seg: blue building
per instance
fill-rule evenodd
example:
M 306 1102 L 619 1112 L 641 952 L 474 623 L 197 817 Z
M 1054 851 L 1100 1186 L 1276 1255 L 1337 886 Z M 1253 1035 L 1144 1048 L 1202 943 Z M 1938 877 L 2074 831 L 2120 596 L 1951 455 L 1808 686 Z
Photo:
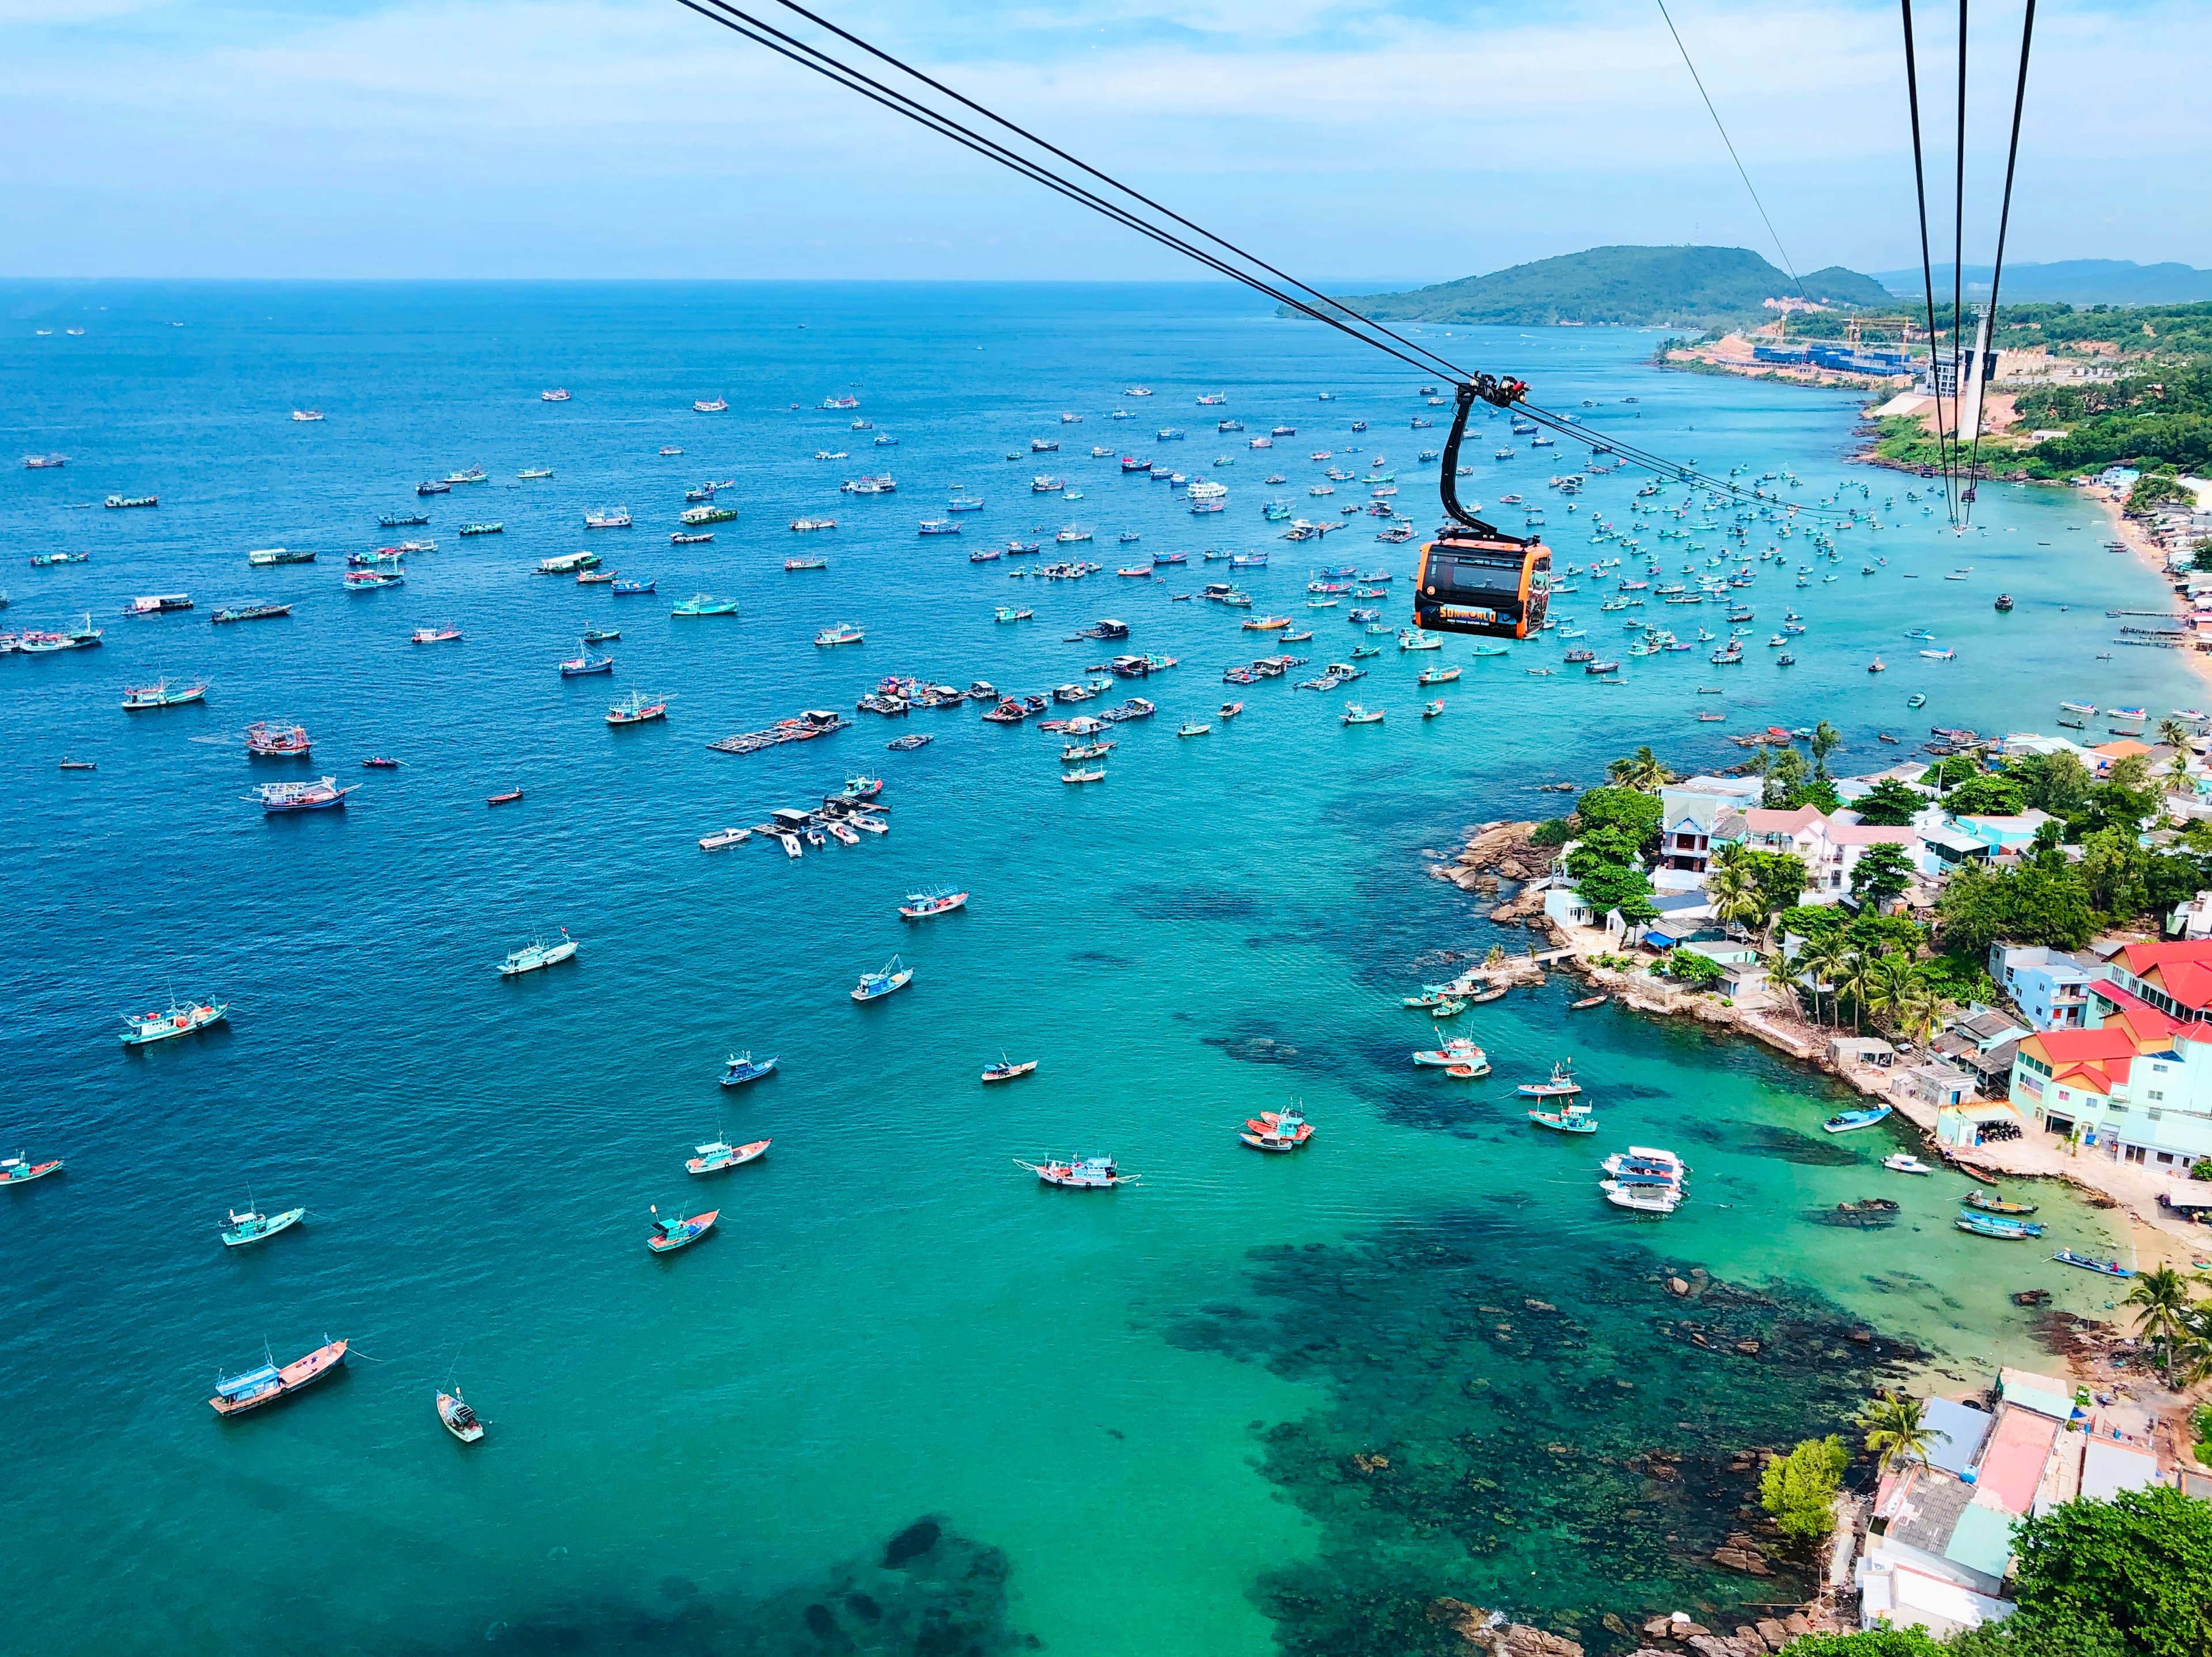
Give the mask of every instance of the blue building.
M 2087 965 L 2072 956 L 2042 946 L 2012 945 L 1998 943 L 1990 947 L 1989 969 L 1992 979 L 2016 1004 L 2023 1018 L 2038 1031 L 2084 1029 L 2086 1024 L 2089 984 L 2110 974 L 2103 964 Z

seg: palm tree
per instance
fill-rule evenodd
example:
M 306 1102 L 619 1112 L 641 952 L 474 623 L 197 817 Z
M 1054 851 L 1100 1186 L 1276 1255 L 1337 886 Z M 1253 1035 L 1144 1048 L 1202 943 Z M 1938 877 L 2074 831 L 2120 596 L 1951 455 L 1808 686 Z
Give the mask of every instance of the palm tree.
M 1916 1457 L 1924 1460 L 1936 1433 L 1925 1422 L 1923 1400 L 1910 1393 L 1893 1393 L 1885 1391 L 1867 1405 L 1859 1416 L 1859 1423 L 1867 1429 L 1865 1448 L 1876 1454 L 1885 1469 Z
M 1763 922 L 1767 911 L 1765 895 L 1754 877 L 1740 860 L 1719 859 L 1707 881 L 1705 892 L 1717 916 L 1724 922 Z
M 2167 1344 L 2168 1359 L 2174 1366 L 2169 1384 L 2185 1389 L 2212 1377 L 2212 1301 L 2197 1301 L 2177 1315 L 2180 1333 Z
M 2184 754 L 2190 750 L 2190 733 L 2186 725 L 2179 718 L 2169 716 L 2160 721 L 2158 726 L 2158 733 L 2161 742 Z
M 1815 1021 L 1819 1020 L 1820 992 L 1824 984 L 1829 987 L 1832 1013 L 1840 1017 L 1835 997 L 1847 958 L 1847 950 L 1838 939 L 1831 938 L 1810 944 L 1799 953 L 1798 964 L 1801 979 L 1809 979 L 1813 996 Z
M 1854 1035 L 1859 1035 L 1861 1021 L 1877 980 L 1878 968 L 1875 961 L 1862 951 L 1850 951 L 1844 956 L 1839 975 L 1832 981 L 1834 992 L 1838 996 L 1848 995 L 1854 1004 Z
M 1614 761 L 1607 768 L 1608 779 L 1617 785 L 1645 792 L 1655 792 L 1662 786 L 1678 780 L 1677 774 L 1658 760 L 1650 746 L 1647 744 L 1638 747 L 1634 754 Z
M 2190 1330 L 2189 1318 L 2193 1309 L 2185 1278 L 2171 1266 L 2162 1265 L 2138 1276 L 2122 1303 L 2142 1308 L 2138 1314 L 2138 1331 L 2160 1346 L 2161 1370 L 2169 1389 L 2172 1386 L 2175 1343 Z
M 1893 951 L 1875 958 L 1869 965 L 1864 991 L 1867 1011 L 1879 1020 L 1885 1014 L 1893 1014 L 1909 997 L 1924 974 L 1916 962 L 1901 952 Z
M 1893 1011 L 1899 1032 L 1923 1044 L 1929 1041 L 1954 1005 L 1936 991 L 1924 968 L 1917 968 L 1913 979 L 1902 997 L 1894 1005 Z
M 1823 718 L 1816 725 L 1809 742 L 1814 762 L 1814 776 L 1821 778 L 1827 776 L 1825 762 L 1828 754 L 1842 744 L 1841 733 Z

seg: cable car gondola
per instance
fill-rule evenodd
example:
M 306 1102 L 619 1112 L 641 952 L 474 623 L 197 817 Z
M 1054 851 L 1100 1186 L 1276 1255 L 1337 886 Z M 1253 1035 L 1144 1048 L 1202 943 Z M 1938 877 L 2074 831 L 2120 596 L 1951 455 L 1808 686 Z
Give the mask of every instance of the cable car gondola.
M 1449 519 L 1420 552 L 1415 579 L 1414 622 L 1421 629 L 1523 640 L 1542 628 L 1547 605 L 1552 555 L 1539 537 L 1513 537 L 1471 515 L 1460 505 L 1455 489 L 1458 453 L 1470 410 L 1477 397 L 1505 409 L 1527 394 L 1523 382 L 1482 375 L 1456 386 L 1455 410 L 1441 463 L 1440 495 Z

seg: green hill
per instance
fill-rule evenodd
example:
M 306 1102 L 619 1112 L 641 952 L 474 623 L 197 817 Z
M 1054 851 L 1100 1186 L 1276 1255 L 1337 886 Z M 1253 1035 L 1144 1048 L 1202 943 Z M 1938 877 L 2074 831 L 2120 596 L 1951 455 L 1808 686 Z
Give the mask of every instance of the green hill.
M 1708 327 L 1763 314 L 1763 300 L 1796 294 L 1790 276 L 1748 249 L 1705 246 L 1611 246 L 1596 248 L 1404 293 L 1345 297 L 1347 305 L 1383 320 L 1541 325 L 1565 324 Z M 1875 279 L 1836 265 L 1806 275 L 1803 290 L 1815 300 L 1845 307 L 1894 306 L 1893 297 Z

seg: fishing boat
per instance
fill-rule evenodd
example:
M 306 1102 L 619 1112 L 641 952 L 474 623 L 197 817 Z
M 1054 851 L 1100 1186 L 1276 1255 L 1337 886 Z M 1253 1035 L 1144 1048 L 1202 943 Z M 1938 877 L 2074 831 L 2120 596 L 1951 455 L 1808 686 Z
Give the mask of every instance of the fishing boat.
M 1017 1165 L 1034 1173 L 1042 1183 L 1063 1188 L 1081 1189 L 1111 1189 L 1123 1183 L 1135 1183 L 1136 1176 L 1121 1173 L 1112 1156 L 1097 1156 L 1033 1163 L 1015 1158 Z
M 665 719 L 669 698 L 664 697 L 651 697 L 641 692 L 633 692 L 629 697 L 610 707 L 605 717 L 610 725 L 628 725 Z
M 235 1247 L 263 1241 L 300 1223 L 305 1217 L 305 1208 L 297 1208 L 272 1215 L 265 1215 L 250 1206 L 246 1211 L 229 1211 L 221 1233 L 222 1241 L 226 1247 Z
M 1445 703 L 1440 700 L 1434 700 L 1424 705 L 1421 711 L 1421 717 L 1425 719 L 1439 717 L 1445 712 Z
M 55 1158 L 41 1162 L 32 1163 L 20 1152 L 15 1156 L 0 1160 L 0 1186 L 13 1186 L 24 1184 L 64 1169 L 64 1159 Z
M 498 967 L 500 976 L 508 978 L 545 968 L 572 958 L 576 953 L 580 941 L 570 938 L 562 927 L 559 942 L 549 944 L 541 938 L 509 954 Z
M 696 1176 L 725 1171 L 758 1158 L 769 1148 L 772 1140 L 763 1139 L 740 1145 L 733 1145 L 720 1140 L 695 1146 L 696 1154 L 684 1162 L 687 1172 Z
M 668 1253 L 685 1247 L 712 1229 L 719 1215 L 718 1210 L 684 1218 L 661 1218 L 655 1205 L 651 1206 L 652 1229 L 647 1240 L 647 1247 L 655 1253 Z
M 488 521 L 461 525 L 458 532 L 460 537 L 466 537 L 503 533 L 503 521 Z
M 741 828 L 726 828 L 702 837 L 697 843 L 703 851 L 715 851 L 734 846 L 750 837 L 752 830 Z
M 210 618 L 212 624 L 222 624 L 289 616 L 292 609 L 291 603 L 276 604 L 270 603 L 218 609 Z
M 1218 712 L 1218 717 L 1224 721 L 1236 717 L 1242 713 L 1244 704 L 1241 701 L 1223 702 Z
M 289 727 L 273 725 L 264 721 L 257 721 L 245 729 L 244 738 L 249 756 L 256 757 L 306 758 L 310 756 L 312 744 L 304 727 L 297 725 Z
M 1310 1143 L 1315 1131 L 1296 1106 L 1284 1112 L 1263 1112 L 1247 1120 L 1238 1132 L 1240 1141 L 1250 1147 L 1269 1152 L 1282 1153 L 1297 1150 Z
M 824 555 L 808 558 L 794 558 L 785 560 L 784 568 L 787 573 L 793 572 L 826 569 L 829 566 L 829 560 Z
M 1061 780 L 1064 784 L 1073 785 L 1093 783 L 1103 780 L 1106 774 L 1103 768 L 1085 770 L 1079 768 L 1062 774 Z
M 1610 998 L 1609 995 L 1601 993 L 1581 998 L 1570 1004 L 1570 1011 L 1582 1011 L 1592 1009 L 1607 1004 Z
M 218 1414 L 228 1418 L 273 1402 L 313 1383 L 343 1365 L 349 1343 L 342 1339 L 330 1342 L 282 1368 L 269 1361 L 253 1369 L 216 1379 L 216 1395 L 208 1401 Z
M 2069 1248 L 2062 1248 L 2054 1254 L 2053 1260 L 2113 1278 L 2126 1278 L 2136 1275 L 2131 1270 L 2122 1266 L 2114 1259 L 2101 1259 L 2081 1254 Z
M 1932 1175 L 1936 1169 L 1909 1153 L 1899 1152 L 1883 1158 L 1882 1167 L 1891 1171 L 1912 1175 Z
M 1417 628 L 1401 630 L 1399 634 L 1399 646 L 1401 651 L 1421 651 L 1441 650 L 1443 641 L 1442 635 L 1430 634 Z
M 1587 1113 L 1571 1109 L 1556 1112 L 1529 1110 L 1525 1114 L 1533 1124 L 1553 1131 L 1573 1134 L 1590 1134 L 1598 1131 L 1595 1118 Z
M 451 493 L 452 484 L 444 482 L 426 480 L 415 486 L 417 496 L 426 496 Z
M 906 967 L 896 954 L 881 970 L 862 974 L 857 986 L 850 992 L 854 1001 L 863 1003 L 883 998 L 906 986 L 913 977 L 913 969 Z
M 47 568 L 72 563 L 81 563 L 88 561 L 88 552 L 57 552 L 32 555 L 29 561 L 33 568 Z
M 1423 671 L 1418 677 L 1417 683 L 1425 686 L 1456 682 L 1462 676 L 1463 669 L 1457 665 L 1446 666 L 1439 665 Z
M 1846 1111 L 1825 1120 L 1821 1125 L 1825 1132 L 1833 1135 L 1873 1126 L 1886 1120 L 1893 1113 L 1893 1107 L 1887 1103 L 1876 1106 Z
M 1583 1090 L 1571 1075 L 1571 1061 L 1562 1060 L 1556 1063 L 1549 1078 L 1543 1082 L 1518 1084 L 1516 1092 L 1523 1096 L 1542 1099 L 1571 1096 Z
M 343 586 L 349 591 L 364 591 L 380 589 L 404 583 L 404 572 L 398 568 L 367 568 L 349 570 L 342 578 Z
M 124 606 L 123 614 L 134 616 L 155 615 L 191 610 L 194 606 L 189 595 L 182 593 L 142 596 L 131 600 Z
M 482 466 L 473 466 L 467 469 L 449 473 L 443 481 L 449 486 L 477 483 L 486 481 L 487 475 Z
M 829 646 L 864 642 L 864 630 L 853 623 L 846 622 L 825 628 L 816 635 L 814 641 L 817 646 Z
M 1033 1072 L 1040 1061 L 1035 1060 L 1014 1062 L 1002 1052 L 1000 1059 L 986 1066 L 980 1075 L 980 1080 L 986 1083 L 1006 1082 Z
M 1490 1066 L 1486 1053 L 1469 1038 L 1460 1036 L 1445 1037 L 1437 1030 L 1440 1046 L 1436 1049 L 1416 1051 L 1411 1055 L 1413 1063 L 1418 1067 L 1443 1068 L 1455 1074 L 1464 1069 L 1469 1075 L 1477 1076 L 1488 1073 Z
M 829 518 L 800 517 L 791 521 L 789 528 L 793 531 L 808 532 L 832 530 L 836 528 L 836 519 Z
M 1962 1211 L 1954 1220 L 1954 1228 L 1964 1232 L 2004 1241 L 2023 1241 L 2042 1236 L 2045 1228 L 2040 1223 L 2005 1219 L 1978 1213 Z
M 461 1396 L 458 1388 L 451 1394 L 440 1391 L 435 1392 L 436 1406 L 441 1423 L 459 1442 L 465 1444 L 477 1442 L 483 1437 L 485 1429 L 483 1423 Z
M 898 913 L 903 920 L 915 920 L 933 917 L 965 907 L 970 895 L 968 891 L 946 889 L 930 889 L 908 895 L 905 904 L 899 906 Z
M 524 798 L 524 791 L 520 786 L 505 792 L 488 798 L 486 803 L 488 806 L 495 806 L 518 802 Z
M 1362 704 L 1348 704 L 1341 714 L 1341 723 L 1346 725 L 1359 725 L 1382 722 L 1386 710 L 1380 708 L 1368 710 Z
M 370 756 L 363 760 L 362 763 L 364 768 L 398 768 L 402 763 L 398 759 L 384 756 Z
M 697 594 L 680 601 L 672 609 L 672 615 L 677 616 L 703 616 L 738 614 L 738 601 L 719 599 L 706 594 Z
M 1194 721 L 1187 721 L 1178 727 L 1177 732 L 1178 737 L 1190 737 L 1208 734 L 1212 728 L 1210 724 Z
M 1996 1195 L 1978 1191 L 1968 1193 L 1963 1200 L 1969 1206 L 1985 1212 L 2016 1217 L 2034 1214 L 2039 1206 L 2033 1203 L 2022 1203 Z
M 627 508 L 619 507 L 612 510 L 587 510 L 583 519 L 586 530 L 602 530 L 633 527 L 633 519 Z M 716 515 L 697 518 L 689 512 L 680 514 L 683 522 L 725 521 L 736 516 L 735 509 L 720 509 Z
M 650 595 L 657 589 L 657 577 L 636 580 L 615 579 L 611 585 L 611 595 L 615 597 Z M 677 613 L 715 613 L 704 611 L 686 611 L 679 605 Z M 731 611 L 734 613 L 735 601 L 731 601 Z
M 923 733 L 915 733 L 893 739 L 886 744 L 887 749 L 896 751 L 908 751 L 925 746 L 933 739 L 932 736 Z
M 208 682 L 203 681 L 173 689 L 166 678 L 150 686 L 125 689 L 121 707 L 127 711 L 142 711 L 202 701 L 209 687 Z
M 265 815 L 342 807 L 353 787 L 338 788 L 334 777 L 325 777 L 309 781 L 273 782 L 257 785 L 255 793 L 241 798 L 261 805 Z
M 588 649 L 580 647 L 580 657 L 562 660 L 557 665 L 562 677 L 609 674 L 614 671 L 615 662 L 611 656 L 592 657 Z
M 461 631 L 449 624 L 437 624 L 416 628 L 410 635 L 411 642 L 417 645 L 460 641 L 463 637 Z
M 556 555 L 542 560 L 535 572 L 541 575 L 571 575 L 580 571 L 597 568 L 602 561 L 598 554 L 587 550 Z
M 702 544 L 711 543 L 715 537 L 713 531 L 698 532 L 677 531 L 671 534 L 670 542 L 674 545 Z

